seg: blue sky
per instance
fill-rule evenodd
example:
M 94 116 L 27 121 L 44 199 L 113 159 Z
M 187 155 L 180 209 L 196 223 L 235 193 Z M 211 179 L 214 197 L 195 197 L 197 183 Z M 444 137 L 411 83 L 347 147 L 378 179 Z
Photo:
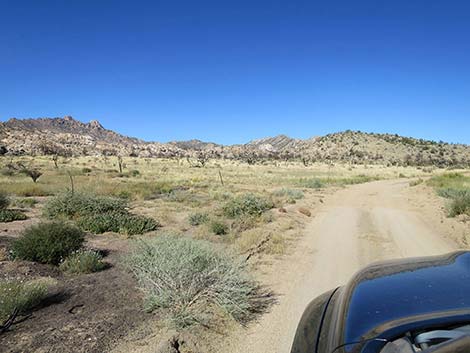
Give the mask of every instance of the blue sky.
M 223 143 L 236 143 L 282 133 L 301 138 L 349 129 L 377 132 L 388 132 L 437 140 L 470 143 L 470 1 L 419 0 L 275 1 L 238 0 L 234 1 L 177 0 L 159 1 L 79 0 L 56 1 L 44 0 L 0 0 L 0 119 L 72 115 L 82 121 L 98 119 L 105 127 L 148 140 L 165 141 L 195 138 Z

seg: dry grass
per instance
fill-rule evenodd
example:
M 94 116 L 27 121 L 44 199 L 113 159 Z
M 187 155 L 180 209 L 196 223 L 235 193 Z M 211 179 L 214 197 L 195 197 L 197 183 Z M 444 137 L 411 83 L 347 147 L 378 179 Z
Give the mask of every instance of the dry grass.
M 34 196 L 57 195 L 72 188 L 70 174 L 73 179 L 73 189 L 78 192 L 122 198 L 129 202 L 131 212 L 159 220 L 165 232 L 177 233 L 229 244 L 237 243 L 246 231 L 253 229 L 270 229 L 280 244 L 283 236 L 279 211 L 265 211 L 271 207 L 283 209 L 290 204 L 296 203 L 299 209 L 310 209 L 308 202 L 316 195 L 331 187 L 340 187 L 385 178 L 396 178 L 400 175 L 417 176 L 429 175 L 430 172 L 411 167 L 388 167 L 376 165 L 357 165 L 316 163 L 307 167 L 298 162 L 267 162 L 257 165 L 250 165 L 236 161 L 210 160 L 204 168 L 190 167 L 185 160 L 132 158 L 123 158 L 124 172 L 118 173 L 118 161 L 116 157 L 87 157 L 60 159 L 56 169 L 52 159 L 47 157 L 19 157 L 12 159 L 0 156 L 0 165 L 5 169 L 8 164 L 20 163 L 28 167 L 40 170 L 43 174 L 36 184 L 26 175 L 15 173 L 4 173 L 0 175 L 0 189 L 14 196 Z M 261 207 L 253 214 L 244 214 L 240 217 L 228 216 L 227 206 L 243 200 L 244 195 L 255 195 L 261 199 L 246 201 L 249 205 L 264 199 L 270 206 Z M 204 224 L 196 225 L 188 221 L 189 217 L 196 212 L 210 215 Z M 224 224 L 228 227 L 222 232 L 212 226 L 216 223 Z M 296 218 L 291 212 L 286 212 L 283 217 L 289 219 Z M 245 234 L 243 242 L 249 243 L 250 236 Z M 224 184 L 220 183 L 219 170 L 222 175 Z M 300 229 L 301 225 L 294 222 L 295 228 Z M 213 233 L 228 233 L 221 237 Z M 287 246 L 277 246 L 281 249 Z M 307 221 L 307 217 L 300 215 Z

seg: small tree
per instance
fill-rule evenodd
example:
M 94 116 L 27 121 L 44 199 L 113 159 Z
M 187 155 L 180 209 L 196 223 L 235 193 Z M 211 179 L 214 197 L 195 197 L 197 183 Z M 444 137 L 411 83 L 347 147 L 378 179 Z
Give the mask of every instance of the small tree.
M 200 151 L 197 155 L 197 160 L 201 167 L 204 167 L 206 164 L 209 158 L 208 154 L 202 151 Z
M 32 179 L 35 184 L 41 175 L 42 177 L 42 172 L 39 172 L 41 171 L 34 169 L 30 169 L 26 168 L 22 170 L 23 173 L 28 176 Z
M 58 154 L 54 154 L 53 158 L 52 159 L 54 163 L 55 168 L 58 169 Z
M 121 156 L 118 156 L 118 161 L 119 171 L 122 175 L 123 169 L 123 161 Z
M 309 166 L 311 160 L 310 157 L 304 156 L 301 157 L 302 162 L 305 167 Z

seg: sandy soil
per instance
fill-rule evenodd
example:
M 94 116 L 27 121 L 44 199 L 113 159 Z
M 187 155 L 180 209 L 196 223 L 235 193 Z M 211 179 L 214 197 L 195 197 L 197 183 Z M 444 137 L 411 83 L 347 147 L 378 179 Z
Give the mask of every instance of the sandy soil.
M 409 180 L 392 180 L 375 182 L 353 186 L 329 196 L 315 212 L 315 216 L 307 227 L 304 236 L 298 243 L 294 251 L 285 259 L 271 269 L 270 281 L 274 290 L 279 294 L 279 303 L 266 315 L 246 329 L 238 329 L 219 351 L 237 353 L 289 353 L 296 328 L 302 313 L 308 303 L 316 296 L 336 286 L 344 284 L 355 271 L 372 262 L 385 259 L 442 254 L 462 247 L 462 237 L 468 229 L 468 225 L 459 225 L 457 220 L 445 220 L 438 200 L 428 192 L 409 187 Z

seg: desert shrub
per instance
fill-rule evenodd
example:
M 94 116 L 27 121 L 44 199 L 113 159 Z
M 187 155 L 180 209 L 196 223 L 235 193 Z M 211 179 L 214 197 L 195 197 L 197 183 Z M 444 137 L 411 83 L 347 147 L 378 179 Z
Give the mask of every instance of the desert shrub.
M 60 222 L 47 222 L 34 225 L 24 230 L 20 237 L 13 242 L 11 248 L 13 257 L 26 260 L 49 264 L 58 265 L 64 259 L 72 253 L 78 250 L 82 247 L 84 240 L 84 235 L 82 231 L 74 226 Z
M 197 213 L 194 213 L 190 214 L 188 220 L 190 225 L 195 226 L 196 226 L 207 223 L 209 221 L 209 217 L 207 213 L 195 212 Z
M 129 173 L 131 176 L 136 177 L 140 175 L 140 171 L 135 169 L 133 171 L 132 169 Z
M 52 279 L 44 278 L 26 282 L 18 280 L 6 280 L 4 279 L 0 280 L 0 325 L 6 321 L 16 310 L 18 314 L 22 314 L 32 309 L 40 303 L 48 294 L 49 287 L 55 283 Z
M 470 183 L 470 178 L 460 173 L 453 172 L 455 173 L 447 173 L 430 178 L 427 182 L 428 185 L 438 188 L 455 188 L 464 184 L 465 183 Z
M 212 232 L 217 235 L 223 235 L 227 234 L 228 231 L 228 227 L 224 222 L 216 220 L 214 220 L 210 223 L 209 227 Z
M 307 188 L 319 189 L 324 187 L 325 185 L 325 184 L 322 180 L 315 178 L 311 178 L 313 179 L 303 179 L 300 181 L 300 185 Z
M 465 214 L 470 215 L 470 194 L 465 195 L 454 198 L 451 202 L 449 206 L 449 215 L 450 217 L 454 217 L 458 215 Z
M 21 207 L 32 208 L 37 204 L 37 200 L 34 198 L 17 198 L 13 200 L 13 205 L 17 207 Z
M 52 219 L 59 217 L 71 219 L 90 214 L 92 215 L 101 214 L 109 212 L 126 212 L 127 204 L 125 200 L 115 198 L 78 193 L 66 192 L 48 200 L 44 207 L 43 213 L 47 218 Z
M 301 190 L 284 188 L 280 189 L 273 192 L 273 196 L 278 197 L 284 198 L 286 202 L 291 203 L 296 203 L 296 199 L 297 200 L 304 198 L 304 194 Z
M 25 220 L 28 218 L 27 217 L 23 212 L 19 210 L 1 209 L 0 210 L 0 222 L 9 222 L 21 220 Z
M 0 192 L 0 222 L 10 222 L 18 220 L 24 220 L 27 218 L 26 216 L 23 212 L 19 210 L 15 210 L 7 209 L 10 204 L 10 199 L 6 193 L 2 192 Z
M 4 192 L 0 192 L 0 210 L 7 209 L 10 204 L 10 199 L 8 195 Z
M 214 313 L 214 308 L 221 310 L 236 320 L 242 322 L 247 321 L 254 312 L 258 311 L 260 302 L 256 300 L 257 294 L 257 286 L 248 275 L 242 262 L 207 242 L 184 237 L 160 236 L 149 240 L 138 242 L 128 260 L 129 267 L 137 278 L 140 286 L 145 294 L 145 307 L 150 311 L 160 308 L 167 309 L 167 317 L 174 326 L 182 327 L 211 320 Z
M 224 205 L 223 210 L 224 213 L 227 217 L 234 218 L 251 215 L 261 215 L 265 211 L 274 207 L 273 203 L 265 198 L 254 194 L 249 193 L 234 198 L 229 201 Z
M 75 220 L 77 224 L 81 229 L 99 234 L 110 231 L 128 235 L 141 234 L 150 231 L 156 230 L 159 225 L 157 221 L 151 218 L 132 214 L 128 212 L 126 200 L 116 198 L 99 196 L 68 192 L 64 194 L 57 196 L 47 202 L 44 208 L 44 215 L 51 219 L 59 217 Z
M 454 199 L 464 197 L 468 195 L 469 197 L 470 195 L 470 189 L 463 189 L 445 188 L 441 188 L 437 190 L 438 195 L 445 198 Z
M 84 167 L 84 169 L 83 167 L 81 171 L 83 174 L 87 174 L 92 172 L 92 169 L 88 167 Z
M 107 266 L 102 260 L 102 256 L 99 252 L 91 250 L 78 250 L 70 255 L 60 264 L 60 268 L 62 271 L 74 274 L 83 274 L 97 272 L 102 270 Z
M 105 212 L 98 214 L 88 214 L 81 217 L 77 220 L 77 225 L 82 229 L 98 234 L 106 232 L 114 232 L 122 234 L 131 235 L 141 234 L 155 230 L 160 226 L 159 222 L 151 218 L 143 216 L 131 214 L 126 212 Z

